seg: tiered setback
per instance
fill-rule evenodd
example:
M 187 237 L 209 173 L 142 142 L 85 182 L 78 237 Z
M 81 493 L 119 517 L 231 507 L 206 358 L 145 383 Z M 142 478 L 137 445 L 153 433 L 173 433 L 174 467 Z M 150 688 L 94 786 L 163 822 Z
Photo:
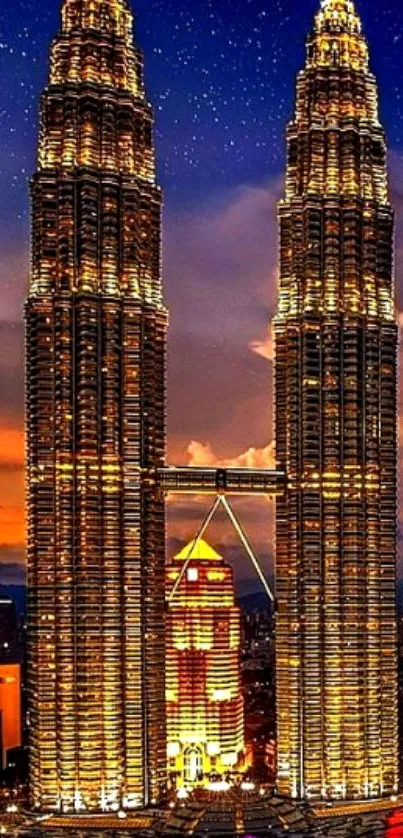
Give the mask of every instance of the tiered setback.
M 378 120 L 376 84 L 368 68 L 367 48 L 353 4 L 347 0 L 324 0 L 309 41 L 307 63 L 298 80 L 296 115 L 288 130 L 288 161 L 285 197 L 280 206 L 281 268 L 278 314 L 275 323 L 276 345 L 276 424 L 278 468 L 287 472 L 286 495 L 277 499 L 277 677 L 279 749 L 278 786 L 282 794 L 317 799 L 351 799 L 394 794 L 397 787 L 397 689 L 395 583 L 396 559 L 396 369 L 397 329 L 395 323 L 393 267 L 393 213 L 387 198 L 386 149 L 384 134 Z
M 153 490 L 141 489 L 141 470 L 162 468 L 165 461 L 165 358 L 167 315 L 162 298 L 160 263 L 160 192 L 155 182 L 151 111 L 144 94 L 141 59 L 132 39 L 132 17 L 126 0 L 64 0 L 62 30 L 52 47 L 50 83 L 43 96 L 38 170 L 33 180 L 32 269 L 27 307 L 27 412 L 29 531 L 28 554 L 29 588 L 29 686 L 32 806 L 43 811 L 79 812 L 131 808 L 157 799 L 166 780 L 164 645 L 164 503 Z

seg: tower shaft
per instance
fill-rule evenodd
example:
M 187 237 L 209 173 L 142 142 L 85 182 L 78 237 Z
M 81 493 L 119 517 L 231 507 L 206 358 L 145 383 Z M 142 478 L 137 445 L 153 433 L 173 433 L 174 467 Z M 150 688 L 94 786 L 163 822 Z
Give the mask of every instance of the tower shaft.
M 378 119 L 375 81 L 368 68 L 367 48 L 353 4 L 347 0 L 324 0 L 308 44 L 307 64 L 298 79 L 296 115 L 288 130 L 288 159 L 285 197 L 280 205 L 281 263 L 278 313 L 275 322 L 276 348 L 276 434 L 278 466 L 287 473 L 286 494 L 277 500 L 277 674 L 279 761 L 279 790 L 294 797 L 347 799 L 392 795 L 397 786 L 396 556 L 396 404 L 397 334 L 394 306 L 393 257 L 393 213 L 388 201 L 385 138 Z
M 166 778 L 164 683 L 164 572 L 165 506 L 147 486 L 146 473 L 165 464 L 165 357 L 167 314 L 163 303 L 160 269 L 161 194 L 155 182 L 151 113 L 143 91 L 141 57 L 133 45 L 131 15 L 125 0 L 107 3 L 65 0 L 61 32 L 52 46 L 50 81 L 42 100 L 38 169 L 32 183 L 32 269 L 26 312 L 28 483 L 29 674 L 31 801 L 38 810 L 72 812 L 130 808 L 157 800 Z

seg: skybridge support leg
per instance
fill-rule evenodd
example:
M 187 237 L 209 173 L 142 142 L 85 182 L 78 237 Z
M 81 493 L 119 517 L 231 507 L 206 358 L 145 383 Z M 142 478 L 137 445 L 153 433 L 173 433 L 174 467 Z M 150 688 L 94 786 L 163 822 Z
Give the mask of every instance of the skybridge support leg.
M 260 566 L 259 562 L 253 550 L 240 522 L 226 496 L 220 496 L 220 500 L 226 511 L 230 519 L 255 570 L 270 600 L 274 604 L 275 602 L 275 598 L 270 586 L 267 581 Z
M 239 537 L 243 547 L 257 574 L 269 599 L 274 605 L 275 601 L 273 592 L 265 577 L 258 560 L 243 528 L 236 514 L 226 496 L 222 494 L 216 497 L 214 503 L 205 518 L 194 542 L 190 545 L 188 554 L 183 564 L 179 575 L 168 598 L 169 604 L 174 599 L 184 576 L 189 566 L 192 556 L 194 550 L 196 550 L 219 506 L 223 506 L 235 530 Z
M 207 514 L 197 535 L 195 542 L 192 542 L 189 548 L 188 555 L 182 566 L 180 573 L 173 587 L 171 594 L 169 595 L 168 602 L 171 602 L 174 598 L 190 563 L 193 551 L 196 550 L 199 543 L 203 537 L 220 504 L 220 497 L 217 497 L 213 505 Z

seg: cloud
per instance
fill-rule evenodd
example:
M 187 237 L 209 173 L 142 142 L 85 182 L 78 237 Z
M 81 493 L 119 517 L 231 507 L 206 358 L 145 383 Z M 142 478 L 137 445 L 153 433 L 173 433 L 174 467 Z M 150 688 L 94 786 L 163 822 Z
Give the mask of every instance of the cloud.
M 165 276 L 168 301 L 171 305 L 173 324 L 186 310 L 191 319 L 182 321 L 181 328 L 193 332 L 193 326 L 198 319 L 198 333 L 205 337 L 215 331 L 216 323 L 234 336 L 248 330 L 255 319 L 266 328 L 268 321 L 268 312 L 274 312 L 276 302 L 277 268 L 277 238 L 276 217 L 280 186 L 278 180 L 261 186 L 242 186 L 229 192 L 193 213 L 167 214 L 165 222 Z M 200 315 L 207 310 L 214 317 L 206 322 Z M 232 317 L 240 308 L 244 316 L 234 321 Z
M 7 543 L 0 543 L 0 585 L 21 584 L 25 582 L 25 547 L 24 543 L 12 545 Z
M 228 192 L 209 205 L 190 213 L 167 213 L 165 221 L 165 283 L 171 314 L 171 327 L 169 335 L 168 376 L 169 460 L 175 464 L 186 463 L 188 439 L 209 439 L 214 450 L 220 451 L 220 459 L 229 459 L 233 451 L 264 448 L 271 437 L 272 411 L 272 371 L 264 362 L 268 353 L 268 327 L 275 309 L 277 264 L 276 206 L 279 193 L 278 180 L 259 186 L 244 186 Z
M 277 201 L 283 185 L 281 177 L 254 187 L 247 184 L 208 199 L 205 204 L 190 210 L 166 210 L 164 222 L 164 281 L 171 314 L 168 354 L 169 461 L 174 464 L 225 465 L 273 465 L 272 429 L 273 421 L 272 388 L 273 345 L 269 325 L 276 308 L 278 264 Z M 24 294 L 27 257 L 25 246 L 19 254 L 11 249 L 0 256 L 0 269 L 8 284 L 2 293 L 2 321 L 0 325 L 0 360 L 0 506 L 0 541 L 16 546 L 22 561 L 24 491 L 23 486 L 23 337 L 21 307 Z M 403 313 L 403 158 L 393 150 L 390 155 L 391 200 L 396 209 L 396 272 L 398 309 Z M 264 500 L 244 499 L 238 509 L 252 540 L 266 556 L 272 553 L 272 507 Z M 205 509 L 204 505 L 189 499 L 170 506 L 170 534 L 180 540 L 193 537 Z M 211 532 L 217 542 L 236 549 L 235 537 L 223 520 L 218 520 Z M 1 445 L 1 428 L 16 434 L 13 444 Z M 400 397 L 400 436 L 403 450 L 403 382 L 401 378 Z
M 261 357 L 271 362 L 275 361 L 274 360 L 274 344 L 271 329 L 270 329 L 267 336 L 265 340 L 259 340 L 253 341 L 249 343 L 249 349 L 256 354 Z
M 17 473 L 24 473 L 24 462 L 16 462 L 12 460 L 5 460 L 0 462 L 0 473 L 11 475 Z
M 10 469 L 19 469 L 23 463 L 24 457 L 24 431 L 22 427 L 5 427 L 0 425 L 0 471 L 3 467 Z
M 260 496 L 255 498 L 249 497 L 232 499 L 231 503 L 266 574 L 271 578 L 273 571 L 273 502 L 269 499 Z M 168 510 L 168 557 L 172 557 L 178 550 L 196 537 L 215 498 L 179 496 L 174 499 L 174 503 L 170 504 Z M 249 563 L 238 535 L 223 508 L 219 507 L 203 537 L 228 559 L 236 557 L 236 574 L 242 578 L 249 578 L 252 574 Z
M 235 457 L 224 459 L 220 459 L 215 453 L 210 443 L 204 443 L 196 441 L 192 441 L 189 445 L 187 450 L 190 458 L 188 466 L 201 466 L 221 468 L 253 468 L 262 469 L 275 467 L 274 442 L 261 449 L 250 448 L 245 452 Z
M 23 383 L 24 369 L 23 334 L 22 322 L 9 322 L 2 320 L 0 325 L 0 428 L 10 424 L 17 427 L 21 428 L 23 424 L 24 400 L 24 387 Z
M 21 563 L 15 563 L 4 561 L 0 555 L 0 585 L 23 585 L 26 581 L 26 573 L 24 565 Z
M 1 557 L 6 552 L 16 550 L 20 556 L 25 537 L 24 506 L 25 498 L 24 471 L 24 435 L 22 427 L 4 427 L 0 425 L 0 562 L 5 560 Z
M 25 560 L 25 544 L 10 545 L 7 543 L 0 543 L 0 560 L 14 564 L 23 564 Z
M 169 459 L 170 463 L 214 466 L 272 467 L 274 463 L 272 439 L 272 367 L 267 362 L 273 355 L 269 325 L 275 310 L 277 287 L 277 233 L 276 218 L 279 181 L 255 187 L 245 186 L 229 192 L 214 203 L 191 214 L 167 215 L 165 227 L 165 275 L 168 300 L 171 310 L 168 375 Z M 268 573 L 272 571 L 273 523 L 273 505 L 264 498 L 235 499 L 236 510 Z M 175 539 L 182 545 L 195 536 L 213 499 L 175 497 L 169 505 L 170 555 Z M 207 533 L 208 538 L 238 564 L 237 574 L 243 578 L 252 575 L 237 536 L 224 513 L 220 511 L 214 519 Z
M 259 497 L 232 498 L 232 503 L 252 544 L 257 552 L 262 566 L 268 578 L 273 576 L 273 504 L 271 498 Z M 175 544 L 183 547 L 186 543 L 195 538 L 214 500 L 212 497 L 172 497 L 169 507 L 169 540 L 168 555 L 175 555 Z M 220 467 L 271 468 L 275 466 L 273 442 L 261 449 L 251 448 L 239 455 L 223 459 L 218 458 L 210 442 L 192 441 L 188 447 L 188 466 Z M 251 573 L 244 549 L 240 543 L 239 537 L 223 509 L 219 508 L 206 533 L 206 538 L 233 564 L 238 580 L 249 578 Z M 253 581 L 252 588 L 257 585 Z
M 18 247 L 13 243 L 9 245 L 3 241 L 0 253 L 0 274 L 2 278 L 2 298 L 1 317 L 2 321 L 12 324 L 16 323 L 21 323 L 23 318 L 23 307 L 27 284 L 26 279 L 28 275 L 28 264 L 29 260 L 28 251 L 28 247 L 24 239 L 21 247 Z

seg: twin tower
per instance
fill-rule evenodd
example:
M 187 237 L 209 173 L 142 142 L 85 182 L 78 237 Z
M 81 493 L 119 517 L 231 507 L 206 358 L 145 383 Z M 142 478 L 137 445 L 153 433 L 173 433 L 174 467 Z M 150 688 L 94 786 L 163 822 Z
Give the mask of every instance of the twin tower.
M 167 320 L 161 281 L 161 194 L 155 179 L 152 113 L 144 93 L 142 57 L 133 42 L 129 0 L 64 0 L 61 31 L 52 45 L 50 79 L 42 99 L 38 167 L 32 182 L 32 264 L 27 310 L 27 370 L 30 774 L 32 806 L 41 811 L 75 812 L 129 809 L 158 801 L 166 782 L 165 668 L 165 503 L 160 479 L 166 455 L 165 363 Z M 308 42 L 306 66 L 298 77 L 296 114 L 288 129 L 288 157 L 285 193 L 279 209 L 281 238 L 279 303 L 274 325 L 276 344 L 276 440 L 278 468 L 284 475 L 277 488 L 276 569 L 277 609 L 278 791 L 296 798 L 342 800 L 389 796 L 397 791 L 396 511 L 397 455 L 396 387 L 397 351 L 393 272 L 393 213 L 388 201 L 385 138 L 378 117 L 376 84 L 368 66 L 368 50 L 351 0 L 323 0 Z

